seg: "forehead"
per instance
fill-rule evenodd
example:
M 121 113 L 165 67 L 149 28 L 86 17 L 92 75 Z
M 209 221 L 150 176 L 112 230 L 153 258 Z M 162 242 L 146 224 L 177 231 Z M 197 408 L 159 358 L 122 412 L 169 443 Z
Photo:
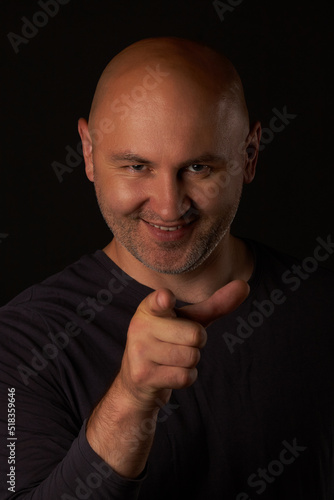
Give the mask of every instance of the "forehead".
M 186 148 L 193 148 L 196 143 L 207 150 L 214 147 L 217 141 L 221 142 L 225 136 L 229 142 L 237 135 L 242 124 L 242 117 L 236 99 L 228 87 L 224 88 L 218 87 L 215 82 L 205 81 L 192 70 L 192 74 L 173 70 L 160 64 L 160 65 L 141 68 L 141 70 L 129 71 L 109 84 L 95 116 L 95 128 L 106 119 L 113 123 L 113 134 L 104 134 L 101 146 L 107 145 L 108 149 L 118 146 L 128 149 L 132 145 L 139 145 L 143 148 L 149 149 L 157 145 L 172 143 L 175 149 Z

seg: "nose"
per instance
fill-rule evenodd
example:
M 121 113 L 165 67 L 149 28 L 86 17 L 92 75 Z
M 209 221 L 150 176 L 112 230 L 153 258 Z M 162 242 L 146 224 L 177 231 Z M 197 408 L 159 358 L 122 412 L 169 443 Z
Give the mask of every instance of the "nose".
M 152 184 L 150 196 L 150 208 L 160 220 L 167 223 L 178 222 L 189 209 L 191 205 L 191 200 L 187 195 L 185 185 L 181 178 L 178 177 L 177 173 L 167 172 L 157 175 Z

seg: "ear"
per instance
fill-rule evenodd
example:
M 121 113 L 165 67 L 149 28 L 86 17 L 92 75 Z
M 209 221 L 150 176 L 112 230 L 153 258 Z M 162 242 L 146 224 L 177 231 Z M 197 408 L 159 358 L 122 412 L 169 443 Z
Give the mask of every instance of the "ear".
M 86 174 L 88 178 L 91 182 L 94 182 L 94 168 L 93 163 L 92 146 L 92 142 L 88 127 L 88 123 L 84 118 L 80 118 L 78 122 L 78 131 L 80 135 L 82 143 L 83 155 L 84 157 Z
M 259 151 L 260 142 L 261 138 L 261 125 L 259 121 L 258 121 L 253 124 L 249 133 L 246 139 L 245 144 L 247 156 L 246 161 L 244 172 L 244 183 L 246 184 L 250 183 L 254 179 Z

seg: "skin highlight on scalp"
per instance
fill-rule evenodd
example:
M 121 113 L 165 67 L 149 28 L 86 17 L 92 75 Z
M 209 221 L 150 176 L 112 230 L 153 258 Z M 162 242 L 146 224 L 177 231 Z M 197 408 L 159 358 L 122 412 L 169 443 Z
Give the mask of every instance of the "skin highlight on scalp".
M 194 41 L 173 37 L 162 37 L 141 40 L 127 47 L 114 57 L 106 67 L 98 82 L 92 103 L 88 122 L 90 130 L 98 127 L 99 123 L 104 117 L 106 107 L 126 88 L 133 88 L 141 82 L 147 73 L 147 67 L 153 68 L 158 65 L 169 74 L 169 80 L 173 80 L 175 86 L 183 82 L 191 87 L 196 85 L 208 93 L 219 102 L 227 99 L 234 103 L 244 123 L 245 131 L 249 128 L 249 117 L 241 80 L 236 70 L 227 57 L 209 47 Z

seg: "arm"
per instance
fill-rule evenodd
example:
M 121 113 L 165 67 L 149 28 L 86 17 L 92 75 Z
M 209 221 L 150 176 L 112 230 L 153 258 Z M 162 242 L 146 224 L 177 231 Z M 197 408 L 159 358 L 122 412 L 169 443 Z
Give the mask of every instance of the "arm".
M 122 478 L 112 470 L 90 446 L 86 438 L 86 424 L 72 406 L 62 388 L 62 379 L 58 366 L 59 358 L 50 359 L 43 369 L 38 370 L 31 365 L 31 348 L 41 351 L 41 347 L 51 341 L 47 336 L 49 329 L 39 316 L 25 308 L 19 307 L 8 307 L 0 311 L 0 500 L 12 498 L 23 500 L 72 500 L 85 497 L 98 500 L 133 500 L 137 498 L 142 480 L 130 480 Z M 8 434 L 14 430 L 8 428 L 8 394 L 14 394 L 14 398 L 10 396 L 12 410 L 15 399 L 15 428 L 14 435 Z M 29 367 L 38 374 L 19 372 L 19 365 Z M 10 491 L 11 484 L 7 482 L 9 472 L 13 478 L 14 488 Z M 10 448 L 6 446 L 11 443 L 15 444 Z M 8 458 L 13 461 L 9 465 Z

